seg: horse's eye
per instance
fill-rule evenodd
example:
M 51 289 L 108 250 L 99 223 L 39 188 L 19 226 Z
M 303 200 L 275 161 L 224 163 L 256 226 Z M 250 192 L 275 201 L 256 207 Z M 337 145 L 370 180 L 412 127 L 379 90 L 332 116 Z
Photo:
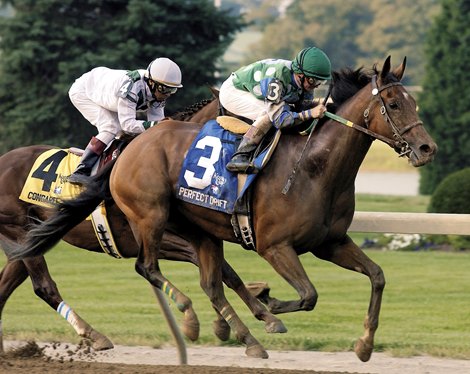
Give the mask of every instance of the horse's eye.
M 389 105 L 390 109 L 395 110 L 397 110 L 399 107 L 398 103 L 394 101 L 392 102 L 390 102 Z

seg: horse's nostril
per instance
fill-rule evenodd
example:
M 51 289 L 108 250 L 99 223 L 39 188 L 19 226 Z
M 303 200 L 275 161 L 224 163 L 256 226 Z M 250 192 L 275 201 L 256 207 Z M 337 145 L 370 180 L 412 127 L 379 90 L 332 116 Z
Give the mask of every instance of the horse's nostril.
M 423 144 L 425 145 L 420 146 L 420 151 L 424 154 L 425 154 L 429 153 L 431 149 L 428 144 Z
M 424 154 L 433 154 L 436 152 L 437 148 L 438 147 L 434 144 L 428 145 L 430 144 L 424 144 L 419 147 L 421 153 Z

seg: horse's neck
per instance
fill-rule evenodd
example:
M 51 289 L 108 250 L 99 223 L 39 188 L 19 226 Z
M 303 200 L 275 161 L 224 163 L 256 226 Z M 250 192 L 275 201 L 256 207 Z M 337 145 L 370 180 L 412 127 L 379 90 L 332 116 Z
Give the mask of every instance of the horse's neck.
M 312 165 L 318 164 L 315 160 L 321 159 L 326 157 L 324 172 L 325 177 L 329 180 L 334 180 L 338 184 L 342 183 L 346 188 L 349 184 L 353 184 L 359 169 L 372 143 L 372 139 L 368 136 L 361 132 L 332 120 L 328 120 L 323 124 L 318 134 L 318 138 L 314 143 L 310 154 L 313 159 Z M 359 93 L 340 107 L 337 114 L 359 126 L 365 126 L 365 123 L 363 114 L 368 104 L 368 97 L 366 93 Z

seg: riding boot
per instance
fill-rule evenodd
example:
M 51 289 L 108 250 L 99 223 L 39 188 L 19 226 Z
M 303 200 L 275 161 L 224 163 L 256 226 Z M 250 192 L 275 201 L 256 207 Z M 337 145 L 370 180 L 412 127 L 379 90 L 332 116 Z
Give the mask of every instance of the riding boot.
M 69 177 L 69 183 L 80 183 L 81 179 L 85 176 L 90 176 L 92 170 L 95 164 L 99 159 L 101 155 L 106 147 L 105 143 L 93 136 L 89 143 L 85 149 L 79 164 L 73 173 Z
M 250 153 L 255 150 L 266 133 L 268 132 L 272 125 L 272 124 L 267 114 L 258 118 L 244 135 L 242 140 L 237 150 L 232 157 L 231 161 L 226 165 L 227 171 L 236 172 L 247 173 L 249 170 L 254 169 L 252 164 L 250 162 Z

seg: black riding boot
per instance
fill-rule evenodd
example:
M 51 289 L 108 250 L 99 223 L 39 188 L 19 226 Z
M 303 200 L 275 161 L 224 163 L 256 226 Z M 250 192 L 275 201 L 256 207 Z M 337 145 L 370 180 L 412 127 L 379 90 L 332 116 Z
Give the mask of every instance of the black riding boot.
M 92 170 L 94 166 L 98 161 L 106 146 L 102 141 L 94 137 L 93 137 L 87 146 L 82 156 L 79 164 L 76 169 L 69 177 L 68 181 L 71 183 L 80 183 L 83 177 L 90 176 Z
M 257 144 L 251 140 L 253 139 L 248 139 L 244 137 L 241 142 L 237 150 L 232 157 L 231 161 L 226 165 L 227 170 L 234 172 L 239 172 L 246 173 L 251 166 L 250 161 L 250 153 L 256 148 Z

